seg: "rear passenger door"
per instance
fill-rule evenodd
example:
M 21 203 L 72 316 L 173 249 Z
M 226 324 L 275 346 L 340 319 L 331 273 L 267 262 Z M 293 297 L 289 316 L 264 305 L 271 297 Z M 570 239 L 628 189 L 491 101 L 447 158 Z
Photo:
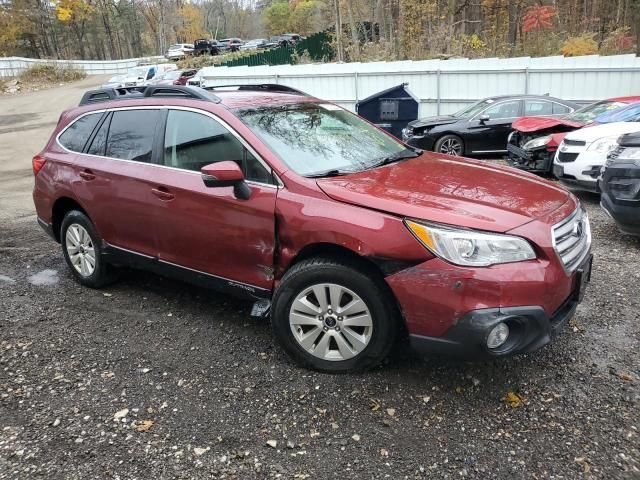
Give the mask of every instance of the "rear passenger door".
M 273 280 L 273 259 L 275 244 L 275 205 L 277 193 L 277 184 L 271 171 L 243 141 L 225 123 L 209 114 L 190 110 L 170 109 L 167 116 L 162 155 L 165 167 L 162 178 L 157 181 L 155 188 L 164 190 L 172 197 L 168 202 L 157 198 L 159 255 L 160 260 L 218 277 L 223 286 L 233 286 L 252 292 L 262 289 L 271 290 Z M 204 165 L 227 160 L 236 161 L 241 167 L 252 192 L 249 200 L 236 199 L 233 187 L 206 188 L 202 180 L 200 170 Z
M 90 214 L 104 240 L 111 245 L 149 256 L 157 256 L 153 208 L 157 199 L 152 190 L 156 183 L 154 179 L 162 168 L 153 164 L 157 162 L 152 152 L 154 143 L 161 136 L 162 116 L 160 108 L 118 109 L 106 114 L 88 141 L 83 154 L 79 155 L 77 177 L 74 184 L 75 192 L 91 209 Z

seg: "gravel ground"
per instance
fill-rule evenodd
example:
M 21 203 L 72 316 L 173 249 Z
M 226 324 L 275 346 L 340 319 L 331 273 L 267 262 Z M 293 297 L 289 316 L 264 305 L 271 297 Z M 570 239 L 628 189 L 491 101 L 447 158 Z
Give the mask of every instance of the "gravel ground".
M 595 197 L 584 195 L 593 225 L 596 261 L 588 294 L 569 329 L 539 353 L 510 359 L 474 364 L 397 353 L 383 366 L 366 374 L 334 376 L 314 373 L 295 367 L 273 344 L 267 323 L 249 318 L 250 305 L 208 291 L 141 272 L 127 271 L 120 282 L 100 292 L 77 286 L 65 268 L 58 246 L 49 240 L 30 216 L 0 225 L 0 478 L 186 478 L 538 478 L 640 478 L 639 448 L 640 384 L 639 326 L 640 241 L 618 233 L 599 208 Z
M 0 479 L 212 479 L 319 479 L 444 478 L 507 479 L 640 478 L 640 240 L 619 234 L 591 195 L 580 195 L 591 216 L 596 258 L 591 286 L 570 328 L 542 351 L 526 356 L 476 364 L 413 356 L 400 348 L 384 366 L 366 374 L 334 376 L 319 374 L 295 367 L 273 344 L 267 323 L 249 317 L 250 305 L 211 292 L 142 272 L 127 271 L 119 282 L 100 292 L 80 287 L 70 278 L 58 247 L 36 225 L 30 193 L 32 185 L 29 160 L 45 143 L 61 110 L 76 103 L 84 90 L 103 80 L 95 77 L 50 90 L 0 98 Z

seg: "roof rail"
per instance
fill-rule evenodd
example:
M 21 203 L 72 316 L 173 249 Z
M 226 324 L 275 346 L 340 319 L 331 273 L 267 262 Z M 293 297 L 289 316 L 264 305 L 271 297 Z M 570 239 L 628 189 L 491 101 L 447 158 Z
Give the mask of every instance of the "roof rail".
M 289 86 L 277 84 L 228 84 L 226 85 L 221 85 L 201 87 L 205 90 L 210 91 L 218 89 L 231 88 L 237 88 L 238 91 L 265 91 L 270 92 L 293 93 L 303 95 L 308 95 L 307 93 Z
M 96 103 L 115 100 L 124 100 L 157 97 L 184 98 L 198 99 L 211 102 L 220 103 L 220 99 L 213 94 L 209 93 L 198 87 L 184 86 L 149 85 L 143 86 L 109 88 L 87 91 L 83 96 L 80 102 L 80 106 Z

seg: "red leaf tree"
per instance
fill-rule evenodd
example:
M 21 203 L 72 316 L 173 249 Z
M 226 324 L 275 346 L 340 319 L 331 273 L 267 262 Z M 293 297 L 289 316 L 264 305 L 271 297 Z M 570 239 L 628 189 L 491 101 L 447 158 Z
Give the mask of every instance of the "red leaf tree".
M 538 5 L 528 8 L 523 17 L 523 32 L 528 33 L 532 31 L 549 30 L 553 29 L 553 19 L 557 13 L 555 7 L 548 5 Z

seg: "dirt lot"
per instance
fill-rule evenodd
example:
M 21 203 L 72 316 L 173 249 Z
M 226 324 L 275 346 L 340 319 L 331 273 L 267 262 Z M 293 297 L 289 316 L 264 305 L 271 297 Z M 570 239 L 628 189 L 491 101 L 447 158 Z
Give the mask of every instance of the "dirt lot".
M 36 225 L 30 198 L 30 158 L 42 147 L 63 108 L 75 104 L 84 88 L 99 81 L 89 79 L 72 86 L 0 99 L 0 478 L 95 479 L 292 478 L 393 478 L 561 479 L 574 478 L 640 478 L 640 241 L 618 233 L 591 195 L 581 195 L 592 219 L 596 260 L 589 292 L 570 328 L 539 353 L 506 360 L 472 364 L 396 353 L 385 366 L 365 374 L 334 376 L 313 373 L 295 367 L 273 344 L 267 323 L 249 318 L 250 305 L 201 289 L 141 272 L 127 272 L 120 282 L 100 292 L 79 287 L 67 273 L 59 249 Z

